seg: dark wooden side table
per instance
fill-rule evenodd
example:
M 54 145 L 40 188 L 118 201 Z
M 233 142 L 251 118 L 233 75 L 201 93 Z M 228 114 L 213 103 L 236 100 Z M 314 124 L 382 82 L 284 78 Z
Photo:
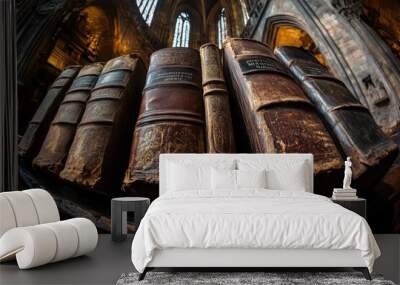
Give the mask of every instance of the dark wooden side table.
M 111 235 L 113 241 L 122 241 L 126 239 L 127 233 L 127 212 L 134 212 L 134 221 L 137 227 L 144 216 L 150 204 L 150 199 L 141 197 L 121 197 L 119 198 L 113 198 L 111 201 Z
M 335 199 L 331 198 L 332 201 L 344 207 L 345 208 L 350 210 L 358 214 L 364 218 L 366 219 L 366 200 L 362 198 L 358 198 L 350 200 L 339 199 Z

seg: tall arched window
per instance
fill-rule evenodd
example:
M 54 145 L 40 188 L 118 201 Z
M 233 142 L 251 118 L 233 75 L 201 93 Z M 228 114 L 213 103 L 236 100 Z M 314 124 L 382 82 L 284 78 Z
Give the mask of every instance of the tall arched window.
M 247 8 L 246 1 L 244 0 L 240 0 L 241 5 L 242 9 L 242 11 L 244 23 L 246 25 L 247 22 L 249 18 L 249 16 Z
M 222 48 L 223 43 L 227 36 L 227 32 L 226 27 L 227 29 L 226 20 L 225 12 L 224 8 L 222 8 L 219 15 L 218 20 L 217 26 L 218 30 L 218 44 L 219 48 Z
M 173 47 L 189 47 L 190 27 L 190 18 L 188 13 L 186 12 L 181 12 L 177 18 L 175 28 L 175 30 L 173 42 Z
M 146 23 L 149 25 L 151 24 L 155 10 L 158 0 L 136 0 L 137 5 L 142 16 Z

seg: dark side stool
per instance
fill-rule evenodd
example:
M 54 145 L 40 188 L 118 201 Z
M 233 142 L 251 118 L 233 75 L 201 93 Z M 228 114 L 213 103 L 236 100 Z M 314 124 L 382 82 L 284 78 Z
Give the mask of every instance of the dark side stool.
M 111 221 L 112 225 L 111 229 L 112 241 L 122 241 L 126 239 L 127 233 L 127 212 L 134 212 L 134 221 L 137 227 L 138 227 L 141 220 L 144 216 L 150 204 L 150 199 L 141 197 L 122 197 L 118 198 L 113 198 L 111 201 Z
M 362 198 L 357 198 L 349 200 L 339 199 L 330 199 L 335 203 L 340 205 L 343 207 L 356 213 L 362 217 L 366 219 L 367 219 L 367 209 L 366 200 Z

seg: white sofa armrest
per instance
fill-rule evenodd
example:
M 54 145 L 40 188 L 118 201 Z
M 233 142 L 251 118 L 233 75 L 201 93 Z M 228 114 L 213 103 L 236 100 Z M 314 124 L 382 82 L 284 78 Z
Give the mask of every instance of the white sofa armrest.
M 17 262 L 20 269 L 26 269 L 86 254 L 94 250 L 98 241 L 98 236 L 96 227 L 90 220 L 83 218 L 75 218 L 73 219 L 51 223 L 32 226 L 14 228 L 6 232 L 0 239 L 0 261 L 8 260 L 16 256 Z
M 16 227 L 25 227 L 40 224 L 59 221 L 60 219 L 59 213 L 55 202 L 51 195 L 46 191 L 42 189 L 28 189 L 30 190 L 4 192 L 0 193 L 0 237 L 9 230 Z

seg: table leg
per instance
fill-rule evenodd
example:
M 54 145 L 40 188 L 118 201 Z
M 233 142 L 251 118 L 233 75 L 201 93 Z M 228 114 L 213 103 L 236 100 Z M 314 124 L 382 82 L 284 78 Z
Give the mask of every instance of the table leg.
M 144 203 L 140 204 L 135 207 L 134 215 L 134 219 L 136 227 L 138 227 L 148 208 L 148 204 Z
M 113 203 L 111 205 L 111 230 L 112 240 L 115 241 L 123 241 L 126 237 L 126 233 L 124 236 L 123 233 L 123 228 L 124 224 L 123 220 L 125 220 L 125 230 L 126 232 L 126 212 L 122 210 L 121 204 Z M 124 218 L 125 215 L 125 219 Z

